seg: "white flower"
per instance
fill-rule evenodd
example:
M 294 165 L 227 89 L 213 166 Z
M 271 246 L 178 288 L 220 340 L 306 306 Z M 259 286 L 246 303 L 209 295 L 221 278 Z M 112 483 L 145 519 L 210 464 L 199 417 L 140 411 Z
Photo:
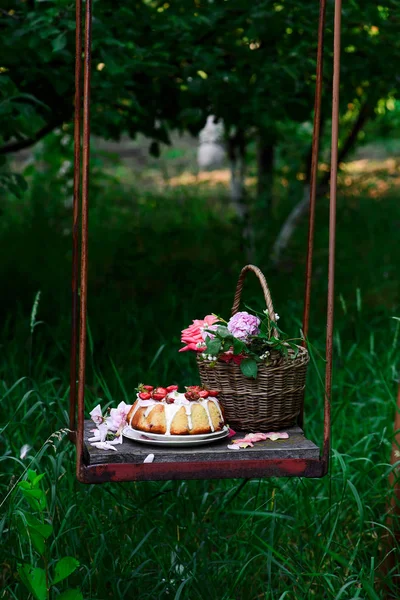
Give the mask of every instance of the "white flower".
M 102 415 L 102 410 L 100 404 L 99 404 L 89 413 L 92 419 L 95 424 L 101 424 L 104 420 L 103 416 Z
M 208 355 L 207 357 L 209 361 L 212 361 L 213 358 L 212 355 Z
M 106 422 L 105 422 L 98 424 L 97 429 L 98 430 L 93 430 L 93 431 L 95 435 L 87 440 L 90 442 L 104 442 L 106 439 L 108 428 L 108 426 Z
M 95 443 L 92 443 L 91 445 L 99 449 L 108 450 L 112 450 L 117 451 L 117 449 L 112 445 L 108 442 L 99 442 Z
M 131 407 L 122 401 L 115 410 L 114 408 L 110 410 L 110 415 L 107 420 L 108 429 L 112 431 L 117 431 L 119 435 L 126 423 L 127 415 Z
M 278 321 L 280 318 L 278 314 L 279 313 L 275 313 L 275 321 Z

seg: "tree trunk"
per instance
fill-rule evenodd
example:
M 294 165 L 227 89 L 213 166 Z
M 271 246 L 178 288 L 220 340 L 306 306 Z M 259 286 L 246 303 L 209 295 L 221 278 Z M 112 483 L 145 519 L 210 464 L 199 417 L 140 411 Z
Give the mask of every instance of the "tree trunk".
M 258 137 L 257 150 L 257 187 L 258 205 L 262 208 L 264 213 L 268 215 L 270 213 L 272 206 L 272 195 L 274 172 L 274 143 L 264 135 L 260 133 Z
M 245 201 L 245 146 L 243 137 L 238 131 L 236 134 L 228 138 L 228 154 L 231 174 L 230 191 L 231 199 L 233 207 L 240 221 L 244 219 L 247 211 L 247 207 Z
M 275 265 L 279 264 L 283 252 L 287 247 L 299 222 L 300 222 L 302 218 L 307 212 L 309 204 L 309 195 L 310 187 L 308 183 L 304 187 L 303 196 L 302 200 L 293 208 L 283 225 L 273 246 L 271 257 L 271 262 Z
M 230 188 L 232 205 L 240 222 L 242 230 L 243 250 L 248 261 L 253 260 L 254 254 L 254 233 L 250 218 L 245 187 L 245 158 L 246 146 L 244 134 L 239 130 L 236 134 L 228 138 L 227 146 L 231 173 L 231 181 Z
M 303 198 L 292 210 L 283 225 L 274 244 L 271 255 L 271 260 L 275 266 L 279 264 L 282 254 L 286 249 L 295 231 L 298 224 L 304 216 L 308 213 L 309 205 L 309 173 L 304 190 Z M 361 107 L 358 115 L 338 154 L 338 164 L 344 160 L 349 153 L 354 148 L 359 133 L 365 125 L 372 113 L 373 103 L 365 101 Z M 329 182 L 330 171 L 324 173 L 317 187 L 317 193 L 325 188 Z

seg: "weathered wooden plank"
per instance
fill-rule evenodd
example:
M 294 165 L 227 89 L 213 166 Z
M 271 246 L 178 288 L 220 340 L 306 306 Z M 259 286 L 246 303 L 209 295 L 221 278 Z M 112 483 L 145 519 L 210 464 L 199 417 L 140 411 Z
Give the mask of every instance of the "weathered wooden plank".
M 196 462 L 200 463 L 222 461 L 270 460 L 289 459 L 319 459 L 319 448 L 311 441 L 305 438 L 303 431 L 298 427 L 287 429 L 290 438 L 283 440 L 258 442 L 251 448 L 236 450 L 231 450 L 226 447 L 233 441 L 226 438 L 220 441 L 195 447 L 164 447 L 153 445 L 141 444 L 124 438 L 124 442 L 116 447 L 118 451 L 108 450 L 101 450 L 91 446 L 87 439 L 93 435 L 90 431 L 93 427 L 93 423 L 85 420 L 84 448 L 86 465 L 90 465 L 114 463 L 126 463 L 141 464 L 150 453 L 154 455 L 154 463 L 183 463 Z M 244 433 L 238 433 L 235 438 L 244 437 Z

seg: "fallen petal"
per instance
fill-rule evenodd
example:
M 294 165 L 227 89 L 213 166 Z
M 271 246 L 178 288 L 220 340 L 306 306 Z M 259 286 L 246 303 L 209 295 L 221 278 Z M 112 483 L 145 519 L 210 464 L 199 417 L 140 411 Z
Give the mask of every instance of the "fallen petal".
M 266 439 L 267 439 L 267 434 L 261 433 L 249 433 L 242 439 L 245 441 L 255 442 L 262 441 Z
M 289 434 L 286 432 L 271 432 L 266 434 L 266 437 L 272 441 L 275 441 L 279 439 L 287 439 L 289 438 Z
M 250 435 L 243 437 L 245 438 L 234 440 L 235 443 L 245 443 L 252 444 L 256 442 L 264 440 L 265 438 L 254 437 L 253 434 L 250 434 Z
M 147 455 L 143 462 L 146 463 L 152 463 L 154 460 L 154 454 L 150 454 L 148 455 Z
M 117 449 L 112 445 L 107 442 L 98 442 L 96 443 L 92 443 L 92 446 L 97 447 L 95 448 L 106 450 L 112 450 L 117 451 Z
M 25 444 L 21 447 L 20 452 L 20 459 L 24 459 L 28 453 L 32 448 L 30 445 L 26 444 Z
M 240 448 L 241 447 L 237 444 L 230 444 L 232 445 L 228 445 L 227 448 L 233 450 L 239 450 Z
M 121 444 L 122 442 L 122 434 L 112 440 L 108 440 L 107 444 L 108 443 L 112 445 Z
M 253 443 L 252 443 L 248 441 L 239 441 L 239 445 L 241 449 L 242 448 L 253 447 L 254 446 Z M 235 442 L 238 443 L 238 441 Z
M 96 433 L 96 435 L 100 435 L 100 439 L 102 442 L 106 440 L 107 433 L 108 429 L 107 423 L 105 422 L 102 423 L 98 425 L 98 429 Z
M 229 428 L 229 430 L 228 437 L 230 438 L 236 435 L 236 433 L 233 429 Z
M 94 442 L 101 441 L 101 436 L 99 435 L 95 435 L 95 436 L 88 438 L 88 442 Z

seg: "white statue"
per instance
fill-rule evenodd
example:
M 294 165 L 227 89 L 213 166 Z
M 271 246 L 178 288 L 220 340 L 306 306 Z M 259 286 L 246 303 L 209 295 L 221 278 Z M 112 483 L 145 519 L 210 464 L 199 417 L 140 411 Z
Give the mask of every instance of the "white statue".
M 205 127 L 199 132 L 199 144 L 197 156 L 197 161 L 199 170 L 204 170 L 217 168 L 223 165 L 226 155 L 224 140 L 224 126 L 222 121 L 216 122 L 214 115 L 207 116 L 207 121 Z

